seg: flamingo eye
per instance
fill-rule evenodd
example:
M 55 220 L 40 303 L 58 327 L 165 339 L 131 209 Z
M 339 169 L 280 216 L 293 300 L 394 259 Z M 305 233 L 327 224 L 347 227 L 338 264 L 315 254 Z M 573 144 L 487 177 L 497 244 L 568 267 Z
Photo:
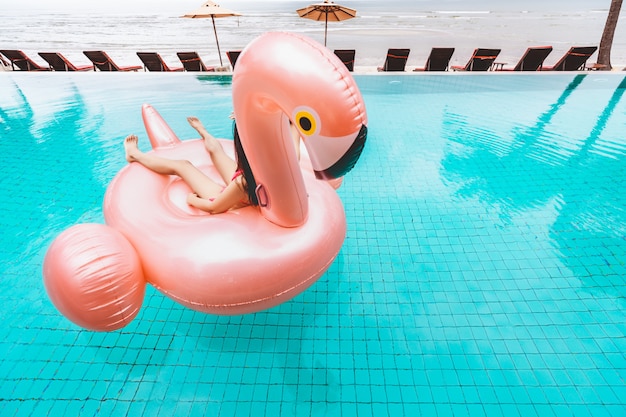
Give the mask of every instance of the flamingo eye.
M 301 133 L 307 136 L 310 136 L 314 134 L 318 131 L 318 126 L 316 114 L 309 110 L 302 109 L 297 111 L 295 115 L 295 123 Z

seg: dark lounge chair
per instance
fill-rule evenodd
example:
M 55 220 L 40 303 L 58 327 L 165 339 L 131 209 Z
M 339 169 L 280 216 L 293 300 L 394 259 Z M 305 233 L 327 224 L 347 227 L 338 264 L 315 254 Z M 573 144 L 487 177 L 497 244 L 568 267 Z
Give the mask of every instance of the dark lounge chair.
M 83 51 L 84 55 L 91 60 L 96 68 L 101 71 L 137 71 L 143 68 L 141 66 L 119 66 L 110 58 L 106 52 L 102 51 Z
M 584 69 L 586 62 L 597 49 L 597 46 L 585 47 L 575 47 L 577 46 L 569 48 L 571 49 L 565 53 L 552 67 L 544 67 L 543 70 L 552 71 L 576 71 L 582 69 Z
M 54 71 L 88 71 L 93 70 L 93 65 L 86 65 L 76 66 L 66 58 L 60 53 L 54 52 L 39 52 L 38 54 L 47 62 Z
M 471 57 L 465 66 L 452 66 L 451 68 L 456 71 L 486 71 L 490 69 L 493 63 L 501 51 L 501 49 L 476 48 Z
M 355 53 L 355 49 L 338 49 L 334 50 L 334 54 L 341 60 L 350 72 L 354 71 Z
M 215 71 L 214 67 L 206 67 L 197 53 L 198 52 L 177 52 L 177 55 L 186 71 Z
M 393 71 L 398 72 L 405 71 L 406 65 L 410 51 L 410 49 L 403 48 L 399 49 L 393 48 L 389 48 L 387 54 L 385 61 L 382 67 L 378 67 L 378 71 Z
M 445 48 L 433 47 L 427 60 L 424 68 L 415 68 L 414 71 L 448 71 L 449 62 L 456 48 Z
M 3 69 L 7 69 L 11 67 L 11 63 L 7 60 L 0 54 L 0 66 L 4 67 L 3 68 Z
M 238 58 L 242 51 L 240 50 L 236 50 L 238 51 L 227 51 L 226 54 L 231 64 L 233 70 L 234 70 L 236 62 Z
M 15 70 L 17 68 L 22 71 L 49 71 L 50 68 L 41 66 L 35 62 L 24 53 L 20 50 L 0 50 L 0 54 L 1 53 L 10 61 L 12 69 Z
M 553 50 L 552 46 L 539 46 L 537 47 L 531 47 L 527 48 L 525 52 L 517 64 L 513 68 L 509 69 L 502 69 L 505 71 L 534 71 L 541 70 L 544 62 L 546 58 Z
M 182 71 L 185 69 L 182 67 L 169 67 L 158 53 L 152 52 L 137 52 L 138 56 L 143 63 L 145 69 L 149 71 L 160 72 L 167 72 Z

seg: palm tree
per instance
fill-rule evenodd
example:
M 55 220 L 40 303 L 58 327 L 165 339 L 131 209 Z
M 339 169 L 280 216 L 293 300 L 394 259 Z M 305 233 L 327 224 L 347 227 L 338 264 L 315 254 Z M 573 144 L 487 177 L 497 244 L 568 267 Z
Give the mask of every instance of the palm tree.
M 606 65 L 605 70 L 611 70 L 610 54 L 612 46 L 614 35 L 618 20 L 622 4 L 622 0 L 611 0 L 611 3 L 607 18 L 600 43 L 598 55 L 598 64 Z

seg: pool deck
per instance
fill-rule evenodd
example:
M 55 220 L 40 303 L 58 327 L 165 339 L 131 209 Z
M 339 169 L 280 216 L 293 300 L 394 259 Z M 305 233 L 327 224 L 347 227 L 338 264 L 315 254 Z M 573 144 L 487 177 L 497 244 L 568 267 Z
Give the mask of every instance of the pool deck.
M 397 71 L 389 72 L 379 71 L 377 66 L 355 66 L 353 73 L 356 74 L 365 74 L 369 75 L 376 74 L 411 74 L 413 75 L 439 73 L 473 73 L 475 72 L 461 71 L 455 71 L 451 70 L 443 72 L 415 71 L 414 70 L 420 67 L 412 66 L 407 66 L 406 71 L 395 72 Z M 205 74 L 209 75 L 214 74 L 218 75 L 231 74 L 232 72 L 229 67 L 224 66 L 220 71 L 198 72 L 201 74 Z M 626 71 L 626 65 L 622 64 L 613 64 L 612 72 Z M 511 73 L 505 69 L 509 68 L 509 64 L 504 64 L 504 71 L 497 70 L 493 71 L 488 71 L 488 73 Z M 0 72 L 12 72 L 11 67 L 7 67 L 0 63 Z M 527 73 L 536 73 L 557 72 L 555 71 L 535 71 Z M 588 67 L 584 71 L 598 70 L 599 69 Z M 32 71 L 32 73 L 41 73 L 37 71 Z M 149 71 L 137 71 L 140 73 Z M 28 72 L 26 71 L 14 71 L 17 72 Z M 485 73 L 476 71 L 476 73 Z M 574 71 L 576 72 L 583 72 L 582 71 Z M 597 65 L 592 63 L 591 63 L 591 65 Z

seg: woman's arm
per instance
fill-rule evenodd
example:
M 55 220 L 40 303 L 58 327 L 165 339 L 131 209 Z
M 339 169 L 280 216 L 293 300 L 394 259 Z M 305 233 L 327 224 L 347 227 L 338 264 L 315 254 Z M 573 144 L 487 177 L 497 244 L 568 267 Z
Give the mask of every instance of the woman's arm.
M 187 203 L 192 206 L 212 214 L 219 214 L 227 211 L 236 205 L 247 199 L 247 195 L 243 190 L 240 176 L 232 182 L 217 196 L 212 200 L 200 198 L 195 194 L 188 194 Z

